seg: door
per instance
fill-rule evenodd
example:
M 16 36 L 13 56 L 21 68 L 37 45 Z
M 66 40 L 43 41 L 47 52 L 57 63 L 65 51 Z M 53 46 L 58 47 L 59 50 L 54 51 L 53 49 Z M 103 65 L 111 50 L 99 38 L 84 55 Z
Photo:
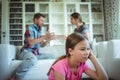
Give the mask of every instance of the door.
M 0 31 L 1 38 L 0 36 L 1 40 L 1 43 L 4 44 L 8 44 L 9 42 L 9 28 L 8 23 L 9 25 L 8 21 L 9 23 L 9 18 L 8 13 L 9 15 L 8 4 L 8 0 L 2 0 L 1 3 L 1 7 L 4 8 L 0 10 L 2 11 L 0 11 L 2 16 L 1 17 L 1 28 L 0 26 L 1 32 Z
M 1 43 L 1 19 L 2 15 L 1 17 L 2 11 L 2 5 L 0 0 L 0 45 Z

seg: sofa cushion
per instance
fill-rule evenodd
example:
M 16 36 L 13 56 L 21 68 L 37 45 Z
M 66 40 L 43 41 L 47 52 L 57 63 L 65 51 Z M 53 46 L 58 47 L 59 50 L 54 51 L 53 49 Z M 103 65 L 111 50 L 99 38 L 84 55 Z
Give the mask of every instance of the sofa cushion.
M 108 46 L 107 44 L 108 50 L 109 58 L 120 58 L 120 39 L 114 39 L 116 40 L 112 40 L 108 41 Z
M 39 61 L 35 64 L 36 65 L 32 67 L 26 74 L 23 79 L 24 80 L 47 80 L 48 76 L 47 77 L 47 73 L 52 64 L 55 60 L 56 59 L 45 59 L 41 60 L 37 60 Z M 13 60 L 11 63 L 10 69 L 9 72 L 9 76 L 13 75 L 12 74 L 19 65 L 20 65 L 21 61 L 22 60 Z

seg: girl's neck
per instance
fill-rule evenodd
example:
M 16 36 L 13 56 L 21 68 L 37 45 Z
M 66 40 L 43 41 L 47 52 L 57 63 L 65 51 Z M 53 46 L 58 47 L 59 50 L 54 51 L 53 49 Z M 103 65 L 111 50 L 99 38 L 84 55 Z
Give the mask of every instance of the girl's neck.
M 75 74 L 73 75 L 77 75 L 78 68 L 78 64 L 80 63 L 75 62 L 75 60 L 71 58 L 72 59 L 68 58 L 68 66 L 69 64 L 71 71 Z
M 76 24 L 77 28 L 77 29 L 81 27 L 83 24 L 84 23 L 78 23 Z
M 79 63 L 78 62 L 74 62 L 76 61 L 72 58 L 70 56 L 68 59 L 68 63 L 71 69 L 72 68 L 77 68 Z

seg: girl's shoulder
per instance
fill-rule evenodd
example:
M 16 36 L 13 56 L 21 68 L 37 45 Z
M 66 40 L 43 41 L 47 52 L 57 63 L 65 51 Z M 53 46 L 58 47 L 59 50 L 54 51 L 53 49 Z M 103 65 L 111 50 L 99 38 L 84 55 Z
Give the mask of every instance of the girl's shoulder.
M 67 58 L 65 58 L 60 60 L 55 64 L 62 64 L 60 65 L 67 64 Z
M 54 70 L 55 70 L 64 75 L 66 75 L 66 73 L 69 69 L 66 57 L 65 59 L 60 60 L 53 65 L 52 68 Z
M 55 68 L 59 68 L 60 69 L 61 68 L 65 70 L 68 70 L 69 66 L 68 64 L 68 60 L 69 59 L 65 58 L 61 60 L 60 60 L 53 65 L 52 67 Z

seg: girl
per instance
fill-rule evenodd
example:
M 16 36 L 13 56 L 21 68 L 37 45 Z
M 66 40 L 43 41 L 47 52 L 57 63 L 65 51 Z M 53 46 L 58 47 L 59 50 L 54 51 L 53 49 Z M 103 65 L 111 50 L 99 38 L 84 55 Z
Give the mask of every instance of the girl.
M 71 17 L 71 23 L 76 26 L 75 30 L 73 31 L 76 32 L 81 33 L 82 34 L 89 39 L 89 32 L 85 24 L 82 20 L 82 18 L 79 13 L 75 12 L 73 13 L 72 13 L 70 17 Z
M 88 40 L 82 35 L 78 33 L 73 33 L 69 35 L 66 40 L 66 55 L 62 56 L 54 62 L 50 69 L 48 73 L 49 77 L 48 80 L 81 80 L 82 75 L 83 71 L 85 73 L 92 78 L 98 80 L 106 80 L 108 79 L 107 76 L 104 71 L 103 68 L 102 69 L 99 63 L 98 63 L 96 59 L 93 55 L 90 48 Z M 89 58 L 92 62 L 95 68 L 95 70 L 92 70 L 86 62 Z

